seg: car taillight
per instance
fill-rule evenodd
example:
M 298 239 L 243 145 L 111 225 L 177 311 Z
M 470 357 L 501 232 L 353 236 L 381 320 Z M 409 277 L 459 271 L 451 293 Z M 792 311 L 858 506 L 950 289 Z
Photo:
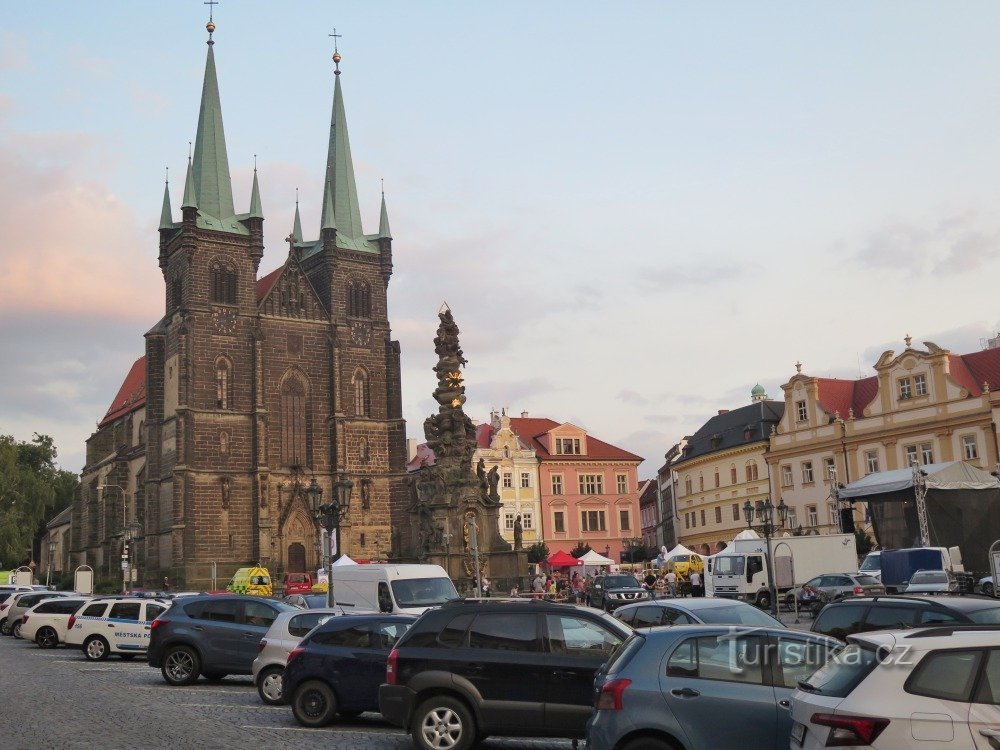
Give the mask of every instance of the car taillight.
M 258 652 L 259 652 L 263 651 L 267 644 L 267 643 L 266 639 L 261 639 L 258 645 Z
M 29 618 L 28 614 L 26 614 L 22 616 L 22 621 L 21 619 L 22 625 L 27 622 Z
M 0 604 L 0 612 L 1 612 L 8 608 L 9 604 L 9 602 L 7 603 Z
M 296 647 L 290 651 L 287 657 L 286 662 L 286 666 L 289 665 L 303 653 L 304 653 L 305 649 L 301 647 Z
M 150 630 L 154 630 L 164 623 L 158 618 L 154 619 L 150 624 Z
M 864 589 L 860 585 L 856 585 L 853 589 L 853 594 L 856 595 L 861 595 L 864 593 Z
M 67 629 L 72 629 L 77 619 L 75 615 L 71 615 L 67 623 Z
M 837 715 L 822 713 L 814 713 L 809 721 L 814 724 L 830 727 L 830 731 L 825 744 L 826 747 L 849 746 L 869 746 L 891 722 L 887 719 L 858 716 Z
M 397 685 L 398 649 L 393 649 L 390 654 L 387 660 L 386 671 L 386 682 L 390 685 Z
M 622 710 L 623 706 L 622 699 L 624 690 L 631 684 L 631 679 L 620 678 L 605 683 L 602 687 L 595 704 L 596 710 Z

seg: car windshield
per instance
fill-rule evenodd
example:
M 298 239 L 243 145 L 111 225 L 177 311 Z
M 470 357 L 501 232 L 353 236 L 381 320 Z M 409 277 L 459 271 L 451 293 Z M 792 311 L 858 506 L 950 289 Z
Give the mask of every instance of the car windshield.
M 694 616 L 708 624 L 744 625 L 785 628 L 783 624 L 775 618 L 751 605 L 735 603 L 725 606 L 717 606 L 693 609 Z
M 948 581 L 947 574 L 943 571 L 919 571 L 914 573 L 910 580 L 911 583 L 945 583 Z
M 859 569 L 861 571 L 878 571 L 881 569 L 880 560 L 880 555 L 868 555 L 862 563 Z
M 987 608 L 966 613 L 974 623 L 994 625 L 1000 624 L 1000 605 Z
M 743 575 L 745 568 L 745 558 L 734 556 L 723 556 L 715 559 L 715 563 L 713 573 L 717 575 Z
M 428 607 L 440 605 L 447 601 L 460 598 L 452 581 L 448 578 L 437 577 L 435 578 L 421 578 L 397 580 L 391 582 L 392 593 L 399 607 Z
M 873 646 L 850 644 L 835 654 L 824 666 L 819 669 L 807 680 L 800 684 L 800 688 L 806 691 L 833 697 L 846 697 L 875 667 L 879 661 L 879 657 Z
M 626 575 L 612 575 L 606 577 L 604 581 L 605 588 L 614 588 L 639 587 L 639 584 L 637 580 L 634 576 Z
M 303 598 L 307 608 L 321 608 L 327 605 L 327 595 L 305 595 Z

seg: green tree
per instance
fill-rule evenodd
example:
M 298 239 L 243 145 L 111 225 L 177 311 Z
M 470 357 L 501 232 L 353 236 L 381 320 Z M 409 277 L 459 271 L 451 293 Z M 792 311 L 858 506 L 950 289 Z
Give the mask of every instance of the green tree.
M 17 442 L 10 436 L 0 436 L 0 564 L 7 569 L 30 561 L 34 540 L 44 529 L 45 523 L 71 503 L 78 484 L 76 476 L 70 472 L 58 469 L 55 460 L 58 455 L 51 437 L 35 434 L 31 442 Z
M 527 548 L 528 563 L 536 564 L 545 562 L 549 556 L 549 550 L 547 546 L 544 542 L 538 542 Z
M 859 558 L 864 556 L 871 552 L 874 544 L 871 538 L 865 530 L 857 528 L 854 533 L 855 537 L 856 551 Z
M 588 545 L 580 542 L 571 550 L 569 554 L 576 558 L 579 558 L 591 551 L 592 548 Z

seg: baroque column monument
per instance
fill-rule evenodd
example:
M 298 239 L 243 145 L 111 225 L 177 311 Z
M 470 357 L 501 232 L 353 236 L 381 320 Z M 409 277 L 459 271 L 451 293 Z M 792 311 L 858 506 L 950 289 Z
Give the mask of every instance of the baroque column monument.
M 409 528 L 394 536 L 399 543 L 395 551 L 399 558 L 443 565 L 454 580 L 472 585 L 476 577 L 475 560 L 470 525 L 475 523 L 480 573 L 494 581 L 497 588 L 519 582 L 528 572 L 527 551 L 513 549 L 501 536 L 499 526 L 501 502 L 498 490 L 499 474 L 495 467 L 487 473 L 481 460 L 474 469 L 472 460 L 476 445 L 476 429 L 463 407 L 466 400 L 462 369 L 467 362 L 460 347 L 458 327 L 446 303 L 439 312 L 440 324 L 434 341 L 438 362 L 434 368 L 439 383 L 432 395 L 439 405 L 438 412 L 425 419 L 424 430 L 427 444 L 434 454 L 436 463 L 422 467 L 409 476 Z

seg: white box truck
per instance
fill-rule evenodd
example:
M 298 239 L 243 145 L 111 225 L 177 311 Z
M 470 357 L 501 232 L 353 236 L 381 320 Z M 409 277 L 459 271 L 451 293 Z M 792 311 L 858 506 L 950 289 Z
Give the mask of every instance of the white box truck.
M 832 534 L 828 535 L 789 536 L 772 537 L 770 545 L 774 561 L 775 584 L 780 599 L 782 594 L 821 574 L 830 573 L 853 573 L 858 568 L 854 534 Z M 767 608 L 771 606 L 767 559 L 767 543 L 765 539 L 735 539 L 726 549 L 715 557 L 712 567 L 712 583 L 715 596 L 740 599 Z
M 427 609 L 460 597 L 453 583 L 442 566 L 427 564 L 361 564 L 355 565 L 333 566 L 332 571 L 332 581 L 334 596 L 337 606 L 355 608 L 359 611 L 363 610 L 399 613 L 419 614 Z

